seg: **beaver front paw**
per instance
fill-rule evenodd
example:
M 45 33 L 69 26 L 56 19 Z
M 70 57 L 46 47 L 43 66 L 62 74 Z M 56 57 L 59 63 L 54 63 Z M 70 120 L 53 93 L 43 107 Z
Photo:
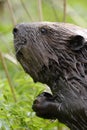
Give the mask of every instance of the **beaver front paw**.
M 48 119 L 55 119 L 56 118 L 54 113 L 55 107 L 55 102 L 52 95 L 46 92 L 42 92 L 44 93 L 40 94 L 34 102 L 32 107 L 34 111 L 35 111 L 37 116 Z

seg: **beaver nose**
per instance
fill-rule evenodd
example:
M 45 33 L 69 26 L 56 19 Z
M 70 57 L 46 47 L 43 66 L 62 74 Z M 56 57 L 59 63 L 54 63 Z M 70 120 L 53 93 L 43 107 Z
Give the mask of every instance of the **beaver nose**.
M 13 34 L 17 34 L 18 32 L 18 28 L 16 26 L 13 30 Z

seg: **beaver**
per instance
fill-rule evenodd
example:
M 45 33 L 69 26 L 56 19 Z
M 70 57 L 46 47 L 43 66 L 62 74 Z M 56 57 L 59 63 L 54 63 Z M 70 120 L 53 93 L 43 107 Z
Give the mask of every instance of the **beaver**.
M 48 93 L 49 92 L 44 92 L 37 96 L 37 97 L 34 102 L 32 107 L 34 111 L 35 111 L 37 116 L 47 119 L 57 119 L 61 122 L 68 126 L 71 130 L 87 130 L 87 29 L 79 27 L 75 25 L 67 23 L 47 22 L 35 22 L 33 23 L 21 23 L 15 26 L 13 30 L 14 38 L 14 45 L 16 53 L 17 60 L 18 60 L 24 69 L 26 73 L 27 73 L 33 78 L 34 82 L 40 82 L 48 85 L 52 92 L 52 94 Z

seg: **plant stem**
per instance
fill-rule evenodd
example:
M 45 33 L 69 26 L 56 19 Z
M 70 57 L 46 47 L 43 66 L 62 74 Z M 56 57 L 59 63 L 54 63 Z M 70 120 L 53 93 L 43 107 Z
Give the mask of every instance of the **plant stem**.
M 30 19 L 32 22 L 33 20 L 33 19 L 28 11 L 28 10 L 25 5 L 23 1 L 24 0 L 22 0 L 20 1 L 26 13 Z
M 67 0 L 63 0 L 63 10 L 64 8 L 63 13 L 63 22 L 66 22 L 66 10 Z
M 16 20 L 12 7 L 10 0 L 7 0 L 8 7 L 11 15 L 13 25 L 16 25 Z
M 11 92 L 12 92 L 13 98 L 16 103 L 17 100 L 15 94 L 13 84 L 12 86 L 12 82 L 9 75 L 6 63 L 5 62 L 4 58 L 2 54 L 2 52 L 0 52 L 0 57 L 4 70 L 9 84 Z
M 39 20 L 42 21 L 43 20 L 42 11 L 42 0 L 38 0 L 38 8 L 39 16 Z

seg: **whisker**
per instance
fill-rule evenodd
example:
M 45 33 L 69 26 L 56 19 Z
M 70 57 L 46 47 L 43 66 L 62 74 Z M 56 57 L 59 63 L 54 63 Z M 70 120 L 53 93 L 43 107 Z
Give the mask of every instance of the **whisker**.
M 16 48 L 16 54 L 21 50 L 22 46 L 17 47 L 19 46 L 15 46 Z

